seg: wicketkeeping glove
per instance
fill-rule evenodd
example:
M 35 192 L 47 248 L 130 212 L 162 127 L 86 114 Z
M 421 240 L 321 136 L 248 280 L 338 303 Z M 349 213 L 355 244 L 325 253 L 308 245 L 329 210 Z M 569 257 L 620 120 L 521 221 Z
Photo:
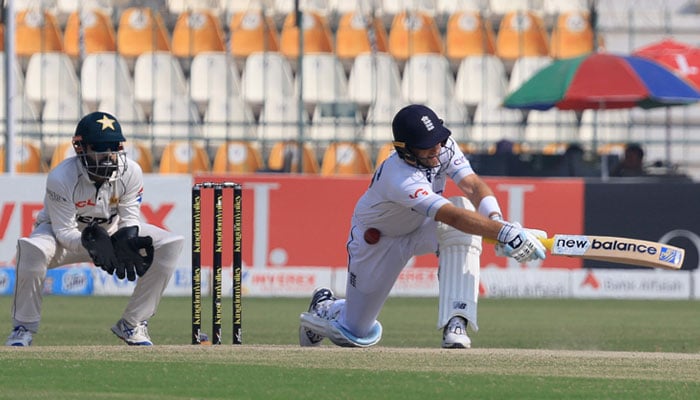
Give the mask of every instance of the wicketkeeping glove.
M 498 243 L 496 246 L 496 254 L 499 255 L 511 257 L 522 263 L 546 258 L 546 249 L 537 237 L 541 236 L 546 237 L 546 232 L 538 230 L 523 229 L 519 223 L 513 223 L 505 222 L 499 233 L 498 238 Z
M 136 274 L 140 277 L 144 275 L 150 266 L 153 260 L 154 250 L 152 243 L 152 238 L 149 236 L 138 236 L 139 229 L 138 226 L 131 226 L 121 228 L 111 236 L 111 240 L 116 256 L 120 263 L 124 268 L 121 276 L 118 274 L 119 279 L 123 278 L 125 273 L 128 280 L 133 281 L 136 279 Z
M 115 254 L 109 234 L 97 222 L 92 222 L 82 230 L 81 236 L 81 243 L 92 259 L 94 264 L 111 274 L 119 268 L 119 262 Z

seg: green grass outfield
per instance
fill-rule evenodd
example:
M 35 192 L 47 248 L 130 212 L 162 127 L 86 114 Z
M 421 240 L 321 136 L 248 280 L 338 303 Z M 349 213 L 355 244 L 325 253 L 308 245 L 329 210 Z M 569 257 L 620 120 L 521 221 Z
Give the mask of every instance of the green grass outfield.
M 138 349 L 121 344 L 109 331 L 129 299 L 125 297 L 46 297 L 42 327 L 32 348 L 0 348 L 0 398 L 47 399 L 444 399 L 700 399 L 700 303 L 691 301 L 541 300 L 484 299 L 480 303 L 480 333 L 472 335 L 474 348 L 469 350 L 440 350 L 441 333 L 435 328 L 437 298 L 391 298 L 380 316 L 385 335 L 379 346 L 368 349 L 337 348 L 327 344 L 316 349 L 297 347 L 298 316 L 307 306 L 308 299 L 244 299 L 243 346 L 231 346 L 231 298 L 225 299 L 225 346 L 191 346 L 189 342 L 191 304 L 188 298 L 163 298 L 159 312 L 148 325 L 156 347 Z M 0 335 L 8 334 L 11 297 L 0 297 L 0 310 L 7 310 L 0 322 Z M 205 301 L 205 331 L 210 333 L 209 303 Z

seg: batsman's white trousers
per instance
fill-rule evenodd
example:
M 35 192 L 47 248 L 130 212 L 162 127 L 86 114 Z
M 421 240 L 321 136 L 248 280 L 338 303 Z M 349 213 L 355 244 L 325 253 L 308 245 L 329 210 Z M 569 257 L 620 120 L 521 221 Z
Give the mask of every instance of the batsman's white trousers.
M 17 254 L 17 278 L 12 309 L 13 325 L 23 325 L 33 332 L 38 331 L 42 304 L 42 290 L 48 269 L 74 263 L 93 262 L 86 250 L 82 248 L 76 252 L 68 250 L 58 243 L 49 224 L 44 223 L 37 226 L 28 237 L 18 239 Z M 151 266 L 145 274 L 137 279 L 135 288 L 122 316 L 128 323 L 135 325 L 152 317 L 155 313 L 163 293 L 174 271 L 176 262 L 184 244 L 184 238 L 153 225 L 141 223 L 139 235 L 153 238 L 154 258 Z

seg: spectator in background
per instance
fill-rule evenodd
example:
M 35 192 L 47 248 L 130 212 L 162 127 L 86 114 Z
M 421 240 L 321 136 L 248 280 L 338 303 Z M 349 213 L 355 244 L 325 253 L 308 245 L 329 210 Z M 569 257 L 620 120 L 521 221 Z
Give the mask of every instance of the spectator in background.
M 648 175 L 643 165 L 644 159 L 644 151 L 640 145 L 636 143 L 628 143 L 625 148 L 625 152 L 624 157 L 611 173 L 611 176 L 620 177 L 635 177 Z
M 591 175 L 589 168 L 584 160 L 585 151 L 579 143 L 569 143 L 562 157 L 558 173 L 559 176 L 568 176 L 572 177 L 577 176 L 587 176 Z

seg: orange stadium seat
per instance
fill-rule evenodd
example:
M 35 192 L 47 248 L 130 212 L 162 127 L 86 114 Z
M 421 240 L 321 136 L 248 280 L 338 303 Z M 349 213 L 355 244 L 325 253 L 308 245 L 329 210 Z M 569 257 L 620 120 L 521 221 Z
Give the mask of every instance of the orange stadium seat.
M 262 10 L 256 9 L 253 9 L 242 12 L 237 12 L 231 17 L 229 28 L 231 33 L 230 38 L 231 54 L 238 59 L 242 61 L 246 59 L 249 55 L 258 52 L 265 52 L 270 51 L 275 52 L 279 51 L 279 35 L 273 20 L 268 16 L 263 16 Z
M 64 34 L 64 42 L 65 52 L 72 57 L 80 57 L 80 46 L 81 24 L 83 29 L 84 53 L 89 54 L 103 52 L 112 52 L 116 51 L 116 34 L 110 17 L 102 11 L 97 9 L 89 10 L 86 9 L 82 11 L 75 11 L 70 14 L 66 23 Z
M 134 59 L 144 53 L 158 51 L 170 51 L 170 40 L 168 32 L 160 14 L 150 8 L 130 7 L 123 11 L 118 24 L 117 39 L 118 52 L 124 57 L 128 59 Z
M 39 144 L 28 141 L 18 141 L 13 148 L 14 150 L 14 166 L 15 172 L 22 173 L 41 173 L 47 171 L 46 163 L 43 161 Z M 5 146 L 3 144 L 0 148 L 0 172 L 5 172 L 6 154 Z
M 0 23 L 0 52 L 4 52 L 5 50 L 4 46 L 5 38 L 5 33 L 4 24 L 2 23 Z
M 16 17 L 15 40 L 16 52 L 17 56 L 27 58 L 36 53 L 42 52 L 63 51 L 63 39 L 60 27 L 55 16 L 47 11 L 43 11 L 39 9 L 24 9 L 17 12 Z
M 490 19 L 483 19 L 478 11 L 459 11 L 452 14 L 448 21 L 446 30 L 445 43 L 446 56 L 451 60 L 452 64 L 456 67 L 463 58 L 476 55 L 495 54 L 495 36 Z
M 541 18 L 533 12 L 529 11 L 511 11 L 505 15 L 501 21 L 499 30 L 496 41 L 497 55 L 504 60 L 514 60 L 521 57 L 542 56 L 546 56 L 549 54 L 547 33 Z
M 73 146 L 71 142 L 61 141 L 55 148 L 52 154 L 51 159 L 50 169 L 54 168 L 64 160 L 69 157 L 75 156 L 75 152 Z
M 210 169 L 210 160 L 205 148 L 201 145 L 196 143 L 191 143 L 183 141 L 174 141 L 167 144 L 163 150 L 159 165 L 159 172 L 163 174 L 189 173 L 208 172 Z
M 128 141 L 124 143 L 124 149 L 126 153 L 127 157 L 135 161 L 140 165 L 142 172 L 147 173 L 153 173 L 153 155 L 148 146 L 144 143 L 132 140 L 128 140 Z
M 443 45 L 441 37 L 433 17 L 425 13 L 419 12 L 401 12 L 394 17 L 389 34 L 389 53 L 396 59 L 398 63 L 403 64 L 407 59 L 416 54 L 431 53 L 443 54 Z
M 298 171 L 299 165 L 299 144 L 294 141 L 281 141 L 275 143 L 270 151 L 268 158 L 268 169 L 277 171 L 296 172 L 301 172 L 309 174 L 318 174 L 319 170 L 319 165 L 314 151 L 308 143 L 304 143 L 302 147 L 302 171 Z
M 219 173 L 253 173 L 263 168 L 263 163 L 261 154 L 259 148 L 255 146 L 252 142 L 232 141 L 223 144 L 218 147 L 215 157 L 212 172 Z
M 379 149 L 377 153 L 376 161 L 375 165 L 375 169 L 379 167 L 382 163 L 384 161 L 392 154 L 395 150 L 394 146 L 392 142 L 387 142 L 382 145 Z
M 321 166 L 321 175 L 325 176 L 344 175 L 355 175 L 368 174 L 372 172 L 371 162 L 366 148 L 361 144 L 350 142 L 335 142 L 330 144 L 325 150 Z
M 180 14 L 173 29 L 172 38 L 172 53 L 177 57 L 186 58 L 193 57 L 199 53 L 213 51 L 225 51 L 225 47 L 222 29 L 218 17 L 214 15 L 211 11 L 200 10 L 198 11 L 186 11 Z
M 594 51 L 594 34 L 589 19 L 589 14 L 586 12 L 570 12 L 568 13 L 560 14 L 554 27 L 552 33 L 550 40 L 550 55 L 554 58 L 570 58 L 579 56 Z
M 358 11 L 345 13 L 340 19 L 336 33 L 336 55 L 344 62 L 347 71 L 357 55 L 374 51 L 375 52 L 388 52 L 387 33 L 380 18 L 373 18 Z
M 304 53 L 334 53 L 333 36 L 327 21 L 325 17 L 317 13 L 310 11 L 305 11 L 302 15 L 302 27 L 304 31 Z M 297 26 L 295 13 L 291 12 L 286 16 L 280 35 L 280 52 L 288 58 L 296 58 L 299 54 L 299 34 Z

